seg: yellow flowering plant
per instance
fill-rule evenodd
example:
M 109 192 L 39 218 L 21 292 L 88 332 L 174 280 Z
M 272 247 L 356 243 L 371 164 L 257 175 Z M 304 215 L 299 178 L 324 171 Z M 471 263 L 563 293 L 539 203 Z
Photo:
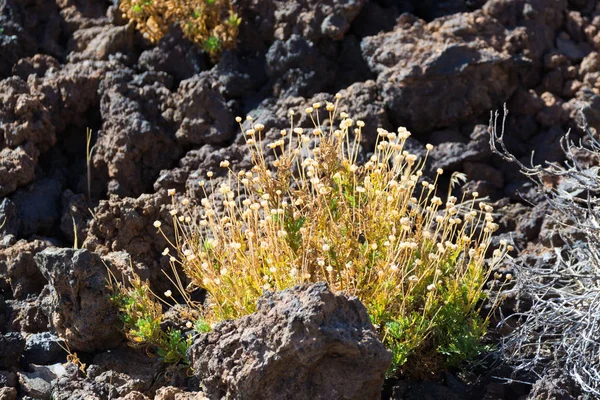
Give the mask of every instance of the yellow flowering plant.
M 431 377 L 446 368 L 477 356 L 484 349 L 480 341 L 486 332 L 487 318 L 480 315 L 485 283 L 493 266 L 486 265 L 485 256 L 495 229 L 491 206 L 477 200 L 477 193 L 461 201 L 450 195 L 444 202 L 437 194 L 440 171 L 429 181 L 423 175 L 425 161 L 403 149 L 410 134 L 404 127 L 392 133 L 380 128 L 374 153 L 363 164 L 359 163 L 360 143 L 364 122 L 352 120 L 345 112 L 338 113 L 339 95 L 335 103 L 316 103 L 304 110 L 314 124 L 311 130 L 296 126 L 294 112 L 290 112 L 290 129 L 281 130 L 279 140 L 264 142 L 265 127 L 248 116 L 245 130 L 241 118 L 237 118 L 252 157 L 253 167 L 249 170 L 234 171 L 229 161 L 220 163 L 228 175 L 218 183 L 209 171 L 207 182 L 201 182 L 205 195 L 198 206 L 186 198 L 181 202 L 172 191 L 175 236 L 170 243 L 178 254 L 173 267 L 180 267 L 191 283 L 191 288 L 204 288 L 208 294 L 208 300 L 201 311 L 202 321 L 209 324 L 246 315 L 255 310 L 257 300 L 265 290 L 281 290 L 305 282 L 326 281 L 332 290 L 356 296 L 365 304 L 374 325 L 393 354 L 393 362 L 389 372 L 423 378 Z M 510 248 L 505 242 L 494 254 L 492 263 L 498 262 Z M 426 145 L 427 155 L 434 146 Z M 333 123 L 339 117 L 339 126 Z
M 213 61 L 217 61 L 222 51 L 234 48 L 241 19 L 234 11 L 229 0 L 121 0 L 119 6 L 124 16 L 135 23 L 137 29 L 148 39 L 153 42 L 157 42 L 165 35 L 172 24 L 178 24 L 182 30 L 185 37 L 201 46 L 209 55 Z

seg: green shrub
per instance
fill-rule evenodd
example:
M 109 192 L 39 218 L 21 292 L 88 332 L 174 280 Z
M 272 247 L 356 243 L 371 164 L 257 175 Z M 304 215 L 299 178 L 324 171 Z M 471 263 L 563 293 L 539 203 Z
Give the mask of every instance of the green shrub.
M 264 290 L 279 290 L 307 281 L 326 281 L 332 289 L 358 296 L 366 306 L 375 325 L 394 354 L 393 370 L 424 376 L 473 357 L 483 348 L 478 343 L 485 332 L 486 322 L 478 313 L 488 272 L 484 260 L 492 233 L 498 227 L 493 221 L 491 206 L 471 200 L 466 202 L 450 196 L 445 204 L 435 195 L 440 169 L 431 183 L 422 179 L 424 163 L 402 148 L 410 133 L 401 127 L 396 134 L 381 129 L 374 153 L 364 165 L 356 165 L 363 121 L 354 121 L 342 112 L 339 127 L 322 123 L 321 103 L 305 110 L 315 124 L 311 132 L 295 126 L 292 113 L 290 130 L 281 131 L 281 139 L 266 145 L 262 142 L 263 125 L 254 123 L 244 134 L 255 165 L 251 170 L 234 172 L 226 160 L 221 166 L 229 170 L 227 181 L 215 188 L 211 178 L 206 185 L 209 192 L 217 192 L 220 200 L 203 199 L 201 206 L 183 206 L 183 215 L 174 218 L 177 234 L 175 244 L 184 272 L 196 286 L 205 288 L 210 296 L 210 304 L 203 312 L 207 322 L 236 318 L 254 311 L 257 299 Z M 335 121 L 337 106 L 328 102 L 325 107 L 327 121 Z M 276 160 L 269 166 L 264 157 L 272 152 Z M 313 149 L 307 145 L 311 140 L 317 143 Z M 494 253 L 499 259 L 506 249 Z
M 111 299 L 119 309 L 121 317 L 128 340 L 133 344 L 147 347 L 158 355 L 161 361 L 169 364 L 188 363 L 186 352 L 191 343 L 190 338 L 186 338 L 179 330 L 170 329 L 166 332 L 160 328 L 163 316 L 162 308 L 155 295 L 151 292 L 147 283 L 134 278 L 127 286 L 111 281 L 113 295 Z
M 165 35 L 172 24 L 178 24 L 184 33 L 185 37 L 201 46 L 210 56 L 213 61 L 217 60 L 223 51 L 234 47 L 241 20 L 233 10 L 229 0 L 121 0 L 120 9 L 126 17 L 135 22 L 136 28 L 142 32 L 144 36 L 152 42 L 156 42 Z
M 172 243 L 179 256 L 170 258 L 174 268 L 180 266 L 194 287 L 205 288 L 210 299 L 202 312 L 202 326 L 252 313 L 263 290 L 280 290 L 305 282 L 326 281 L 331 289 L 357 296 L 365 305 L 384 342 L 394 352 L 390 374 L 400 373 L 421 378 L 431 377 L 451 365 L 456 365 L 477 355 L 483 348 L 480 343 L 488 322 L 479 313 L 489 269 L 484 260 L 493 232 L 498 228 L 492 218 L 493 207 L 476 201 L 477 193 L 467 200 L 449 196 L 445 204 L 436 194 L 441 169 L 430 182 L 423 178 L 424 162 L 403 149 L 410 132 L 400 127 L 397 133 L 380 130 L 374 154 L 362 165 L 357 164 L 363 121 L 353 121 L 343 112 L 338 127 L 330 123 L 337 118 L 337 104 L 316 104 L 305 110 L 315 126 L 309 130 L 294 126 L 294 113 L 290 111 L 290 129 L 281 131 L 281 139 L 263 144 L 264 126 L 247 118 L 252 128 L 242 131 L 253 160 L 251 171 L 233 171 L 228 160 L 220 165 L 229 172 L 220 185 L 213 180 L 213 172 L 208 172 L 207 182 L 201 182 L 206 195 L 198 206 L 184 198 L 177 201 L 173 190 L 173 219 L 176 235 Z M 497 262 L 507 248 L 507 244 L 493 253 Z M 154 224 L 162 233 L 160 220 Z

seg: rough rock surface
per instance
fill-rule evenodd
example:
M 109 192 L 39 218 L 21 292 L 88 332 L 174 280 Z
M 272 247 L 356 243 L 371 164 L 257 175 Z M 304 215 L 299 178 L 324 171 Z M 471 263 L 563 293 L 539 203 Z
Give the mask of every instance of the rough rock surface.
M 19 227 L 18 234 L 23 237 L 29 237 L 35 234 L 49 236 L 52 234 L 52 229 L 60 217 L 60 201 L 63 188 L 60 180 L 56 179 L 40 179 L 27 187 L 27 189 L 20 189 L 10 198 L 18 211 L 18 215 Z
M 19 364 L 21 356 L 25 348 L 25 340 L 20 333 L 11 332 L 0 336 L 0 370 L 10 370 L 17 367 Z
M 0 389 L 0 398 L 3 400 L 16 400 L 17 398 L 17 392 L 16 388 L 12 387 L 3 387 L 1 388 Z
M 210 78 L 210 73 L 204 72 L 182 82 L 179 87 L 177 93 L 172 100 L 176 108 L 174 112 L 173 118 L 179 127 L 176 133 L 177 140 L 185 144 L 219 144 L 229 141 L 234 134 L 235 124 L 234 117 L 229 110 L 225 100 L 220 92 L 214 88 Z
M 92 363 L 87 367 L 85 377 L 81 374 L 73 364 L 68 364 L 66 373 L 53 382 L 52 389 L 52 398 L 65 400 L 86 399 L 98 399 L 107 400 L 121 398 L 137 400 L 149 398 L 141 394 L 150 392 L 156 381 L 168 384 L 168 380 L 162 375 L 160 362 L 156 359 L 149 359 L 142 349 L 133 349 L 129 347 L 125 347 L 100 353 L 94 357 Z M 181 400 L 188 400 L 185 396 Z
M 49 308 L 50 321 L 59 336 L 64 339 L 66 343 L 72 351 L 85 351 L 90 352 L 113 347 L 122 340 L 119 318 L 116 310 L 109 298 L 109 290 L 106 285 L 108 276 L 107 267 L 99 256 L 86 250 L 49 248 L 35 255 L 35 261 L 39 269 L 50 284 L 50 293 L 52 301 Z
M 58 400 L 71 400 L 82 399 L 105 400 L 112 398 L 118 398 L 120 394 L 113 385 L 105 382 L 97 382 L 94 380 L 82 378 L 76 366 L 72 364 L 68 364 L 66 374 L 54 382 L 51 389 L 51 398 Z
M 241 18 L 249 23 L 241 25 L 240 34 L 243 47 L 251 49 L 262 41 L 272 41 L 273 39 L 286 40 L 293 34 L 301 35 L 311 41 L 328 39 L 340 40 L 349 29 L 351 23 L 366 2 L 365 0 L 327 0 L 317 3 L 307 0 L 289 2 L 287 1 L 275 2 L 256 0 L 235 0 L 231 3 L 238 8 Z
M 567 8 L 567 0 L 552 0 L 548 1 L 542 0 L 488 0 L 482 8 L 484 14 L 495 19 L 516 35 L 516 39 L 522 47 L 523 55 L 538 62 L 546 51 L 553 47 L 556 31 L 563 21 L 563 15 Z
M 506 101 L 516 88 L 519 63 L 526 63 L 525 59 L 520 61 L 507 52 L 511 42 L 510 34 L 501 24 L 479 12 L 468 14 L 458 14 L 436 20 L 428 24 L 408 17 L 398 23 L 393 31 L 365 38 L 362 43 L 363 54 L 373 72 L 377 73 L 377 83 L 394 122 L 419 132 L 463 122 Z
M 88 374 L 88 378 L 96 379 L 96 376 L 102 375 L 106 376 L 112 374 L 120 374 L 127 377 L 122 384 L 129 384 L 128 389 L 146 392 L 151 389 L 154 382 L 161 379 L 160 375 L 165 365 L 155 358 L 149 359 L 143 348 L 136 349 L 126 345 L 118 348 L 105 351 L 98 354 L 94 357 L 91 365 L 93 365 L 93 372 Z
M 66 371 L 62 364 L 53 364 L 55 365 L 41 366 L 31 365 L 31 372 L 23 372 L 18 374 L 21 394 L 35 399 L 49 400 L 51 399 L 52 383 L 54 381 L 64 374 Z
M 44 278 L 37 268 L 34 259 L 35 255 L 50 245 L 50 242 L 42 240 L 35 240 L 31 242 L 20 240 L 13 245 L 4 249 L 0 249 L 0 289 L 4 288 L 10 288 L 10 292 L 15 299 L 24 300 L 28 297 L 38 295 L 46 283 Z
M 545 377 L 536 382 L 533 387 L 529 397 L 533 399 L 542 398 L 566 400 L 574 400 L 578 398 L 577 395 L 578 390 L 576 385 L 563 371 L 553 370 Z
M 336 76 L 334 64 L 318 50 L 314 43 L 304 37 L 294 34 L 286 40 L 275 40 L 266 54 L 266 71 L 274 86 L 273 93 L 277 97 L 302 96 L 307 96 L 317 92 L 323 91 Z
M 70 61 L 77 61 L 86 59 L 91 60 L 108 60 L 110 55 L 121 52 L 126 53 L 130 52 L 134 42 L 134 27 L 131 23 L 124 26 L 115 26 L 111 25 L 99 26 L 94 26 L 77 30 L 74 34 L 69 44 L 69 50 L 71 50 L 69 57 Z
M 42 332 L 44 333 L 32 334 L 26 337 L 26 343 L 23 355 L 23 359 L 26 364 L 34 364 L 43 365 L 50 364 L 56 361 L 65 354 L 60 338 L 48 332 Z
M 259 399 L 264 398 L 291 399 L 300 398 L 323 399 L 376 399 L 381 391 L 385 372 L 392 358 L 379 340 L 364 307 L 357 299 L 333 294 L 323 282 L 317 284 L 300 286 L 277 293 L 267 293 L 259 300 L 256 312 L 240 319 L 221 323 L 210 333 L 200 336 L 188 351 L 188 356 L 210 399 Z
M 422 382 L 400 381 L 392 390 L 392 394 L 389 400 L 460 400 L 462 398 L 458 393 L 447 387 L 437 383 L 431 382 Z
M 126 196 L 136 196 L 147 191 L 151 186 L 159 170 L 170 165 L 179 156 L 180 151 L 176 145 L 171 126 L 162 115 L 162 105 L 170 95 L 171 78 L 166 74 L 158 72 L 146 72 L 137 76 L 130 70 L 122 69 L 105 75 L 99 90 L 102 94 L 100 110 L 103 121 L 93 158 L 94 170 L 107 171 L 108 179 L 108 192 Z
M 162 252 L 167 245 L 166 241 L 153 225 L 156 220 L 167 221 L 171 219 L 166 206 L 170 200 L 164 191 L 151 195 L 145 194 L 136 199 L 132 198 L 121 198 L 112 194 L 109 199 L 101 201 L 96 208 L 95 217 L 91 222 L 87 237 L 82 247 L 107 257 L 108 253 L 125 251 L 131 258 L 135 272 L 143 279 L 151 279 L 151 283 L 158 283 L 164 276 L 160 269 L 170 270 L 167 257 L 161 256 Z M 165 222 L 162 228 L 167 236 L 173 232 Z M 157 288 L 163 287 L 159 284 Z
M 159 389 L 156 393 L 154 400 L 208 400 L 208 399 L 203 392 L 188 392 L 171 386 L 167 386 Z
M 20 59 L 34 54 L 40 50 L 53 54 L 61 51 L 56 42 L 61 29 L 57 29 L 60 23 L 58 17 L 56 4 L 54 2 L 36 1 L 21 2 L 9 0 L 2 3 L 0 10 L 0 25 L 3 29 L 0 33 L 0 54 L 4 55 L 0 61 L 0 79 L 10 76 L 13 67 Z
M 476 191 L 494 201 L 503 237 L 513 239 L 516 249 L 539 249 L 538 255 L 525 257 L 526 264 L 552 263 L 552 252 L 536 247 L 561 244 L 542 198 L 515 167 L 490 154 L 487 127 L 489 112 L 507 102 L 506 144 L 526 165 L 535 149 L 534 163 L 562 159 L 559 138 L 570 129 L 572 137 L 580 136 L 584 117 L 591 129 L 600 130 L 600 6 L 597 0 L 263 0 L 232 0 L 243 21 L 237 48 L 226 52 L 214 66 L 201 48 L 183 38 L 181 30 L 173 29 L 156 46 L 146 41 L 123 16 L 115 0 L 0 0 L 0 249 L 0 333 L 21 333 L 29 346 L 16 369 L 35 359 L 50 362 L 57 342 L 45 337 L 52 328 L 48 321 L 81 301 L 71 287 L 91 295 L 82 297 L 95 306 L 105 300 L 102 291 L 76 285 L 80 272 L 49 271 L 58 284 L 47 284 L 33 257 L 51 244 L 61 247 L 85 246 L 127 276 L 131 267 L 159 293 L 171 287 L 160 269 L 169 270 L 168 257 L 160 255 L 167 244 L 151 224 L 160 218 L 166 235 L 171 238 L 168 189 L 176 189 L 179 197 L 187 191 L 193 203 L 204 195 L 197 183 L 213 170 L 215 186 L 225 178 L 219 162 L 229 160 L 234 171 L 251 168 L 249 154 L 233 118 L 250 114 L 265 127 L 265 143 L 278 139 L 280 129 L 289 128 L 288 109 L 295 109 L 297 126 L 309 127 L 313 124 L 302 111 L 315 102 L 333 101 L 335 92 L 343 93 L 340 109 L 366 122 L 360 156 L 363 160 L 373 148 L 377 126 L 392 130 L 403 124 L 414 132 L 405 148 L 422 157 L 425 143 L 434 143 L 424 175 L 445 169 L 441 182 L 454 171 L 466 173 L 469 180 L 455 195 Z M 107 353 L 89 354 L 90 377 L 69 373 L 54 390 L 54 398 L 153 399 L 159 368 L 154 365 L 139 375 L 116 366 L 132 359 L 116 350 L 112 361 L 103 363 Z M 533 387 L 533 396 L 577 397 L 577 390 L 560 376 L 551 376 Z M 84 338 L 103 319 L 78 313 L 65 329 L 74 341 L 90 341 Z M 0 399 L 35 393 L 18 387 L 17 373 L 0 372 Z M 443 386 L 410 384 L 396 387 L 404 398 L 449 393 Z M 510 385 L 491 384 L 481 395 L 487 399 L 517 399 Z M 87 191 L 85 129 L 92 128 L 91 196 Z M 171 387 L 160 395 L 168 399 L 188 396 Z M 179 377 L 168 383 L 174 386 L 194 385 Z M 57 286 L 66 303 L 57 309 Z M 32 369 L 20 370 L 23 383 Z M 49 358 L 37 358 L 37 345 Z M 155 384 L 149 392 L 141 381 Z M 131 362 L 141 372 L 143 363 Z
M 4 298 L 4 296 L 0 295 L 0 333 L 6 332 L 7 330 L 7 322 L 8 312 L 7 308 L 6 301 Z
M 178 81 L 190 78 L 195 75 L 207 69 L 206 63 L 202 54 L 199 48 L 183 38 L 183 33 L 176 29 L 171 31 L 160 40 L 156 47 L 144 51 L 140 56 L 138 62 L 139 66 L 149 71 L 162 71 L 172 76 Z
M 35 298 L 28 300 L 7 300 L 8 320 L 8 329 L 11 331 L 27 333 L 39 333 L 47 331 L 50 326 L 48 318 L 45 311 L 49 298 L 49 291 L 48 286 L 45 286 L 41 293 Z
M 31 75 L 31 79 L 25 80 L 17 76 L 0 81 L 0 143 L 3 147 L 0 153 L 0 197 L 14 192 L 17 187 L 30 183 L 34 177 L 34 170 L 40 155 L 56 144 L 58 135 L 69 125 L 80 126 L 84 131 L 86 122 L 86 114 L 90 108 L 99 103 L 98 86 L 101 78 L 110 68 L 116 68 L 117 62 L 96 62 L 84 61 L 80 63 L 68 64 L 60 70 L 50 65 L 42 76 Z

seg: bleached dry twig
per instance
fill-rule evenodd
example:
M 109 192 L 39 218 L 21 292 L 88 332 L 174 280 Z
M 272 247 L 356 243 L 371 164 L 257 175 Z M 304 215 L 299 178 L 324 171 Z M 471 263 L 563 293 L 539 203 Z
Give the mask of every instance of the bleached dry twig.
M 498 111 L 490 117 L 490 144 L 493 151 L 507 161 L 516 163 L 525 175 L 535 182 L 556 215 L 558 235 L 566 244 L 554 249 L 555 257 L 554 262 L 548 264 L 538 263 L 534 265 L 514 265 L 517 277 L 515 286 L 508 293 L 530 301 L 530 308 L 504 318 L 499 325 L 516 325 L 515 329 L 502 339 L 501 350 L 506 359 L 514 365 L 517 371 L 529 371 L 542 378 L 551 368 L 559 368 L 568 372 L 570 376 L 586 393 L 600 396 L 600 166 L 583 166 L 576 158 L 575 151 L 600 159 L 600 143 L 586 125 L 581 127 L 587 135 L 588 142 L 585 146 L 581 140 L 576 145 L 567 134 L 560 142 L 567 161 L 563 164 L 549 163 L 544 166 L 527 166 L 510 153 L 504 143 L 504 129 L 507 111 L 505 107 L 501 125 L 501 133 L 497 129 L 499 117 Z M 547 185 L 548 179 L 555 182 L 560 180 L 563 184 Z

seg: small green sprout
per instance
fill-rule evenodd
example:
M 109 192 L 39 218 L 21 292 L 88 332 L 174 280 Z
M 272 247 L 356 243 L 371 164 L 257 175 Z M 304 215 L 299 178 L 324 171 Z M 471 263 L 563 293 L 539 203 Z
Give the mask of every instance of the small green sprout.
M 203 43 L 203 48 L 210 54 L 217 52 L 220 49 L 221 45 L 219 38 L 215 36 L 211 36 Z
M 199 318 L 196 322 L 194 326 L 194 330 L 198 333 L 207 333 L 211 331 L 211 327 L 209 323 L 204 320 L 203 318 Z

